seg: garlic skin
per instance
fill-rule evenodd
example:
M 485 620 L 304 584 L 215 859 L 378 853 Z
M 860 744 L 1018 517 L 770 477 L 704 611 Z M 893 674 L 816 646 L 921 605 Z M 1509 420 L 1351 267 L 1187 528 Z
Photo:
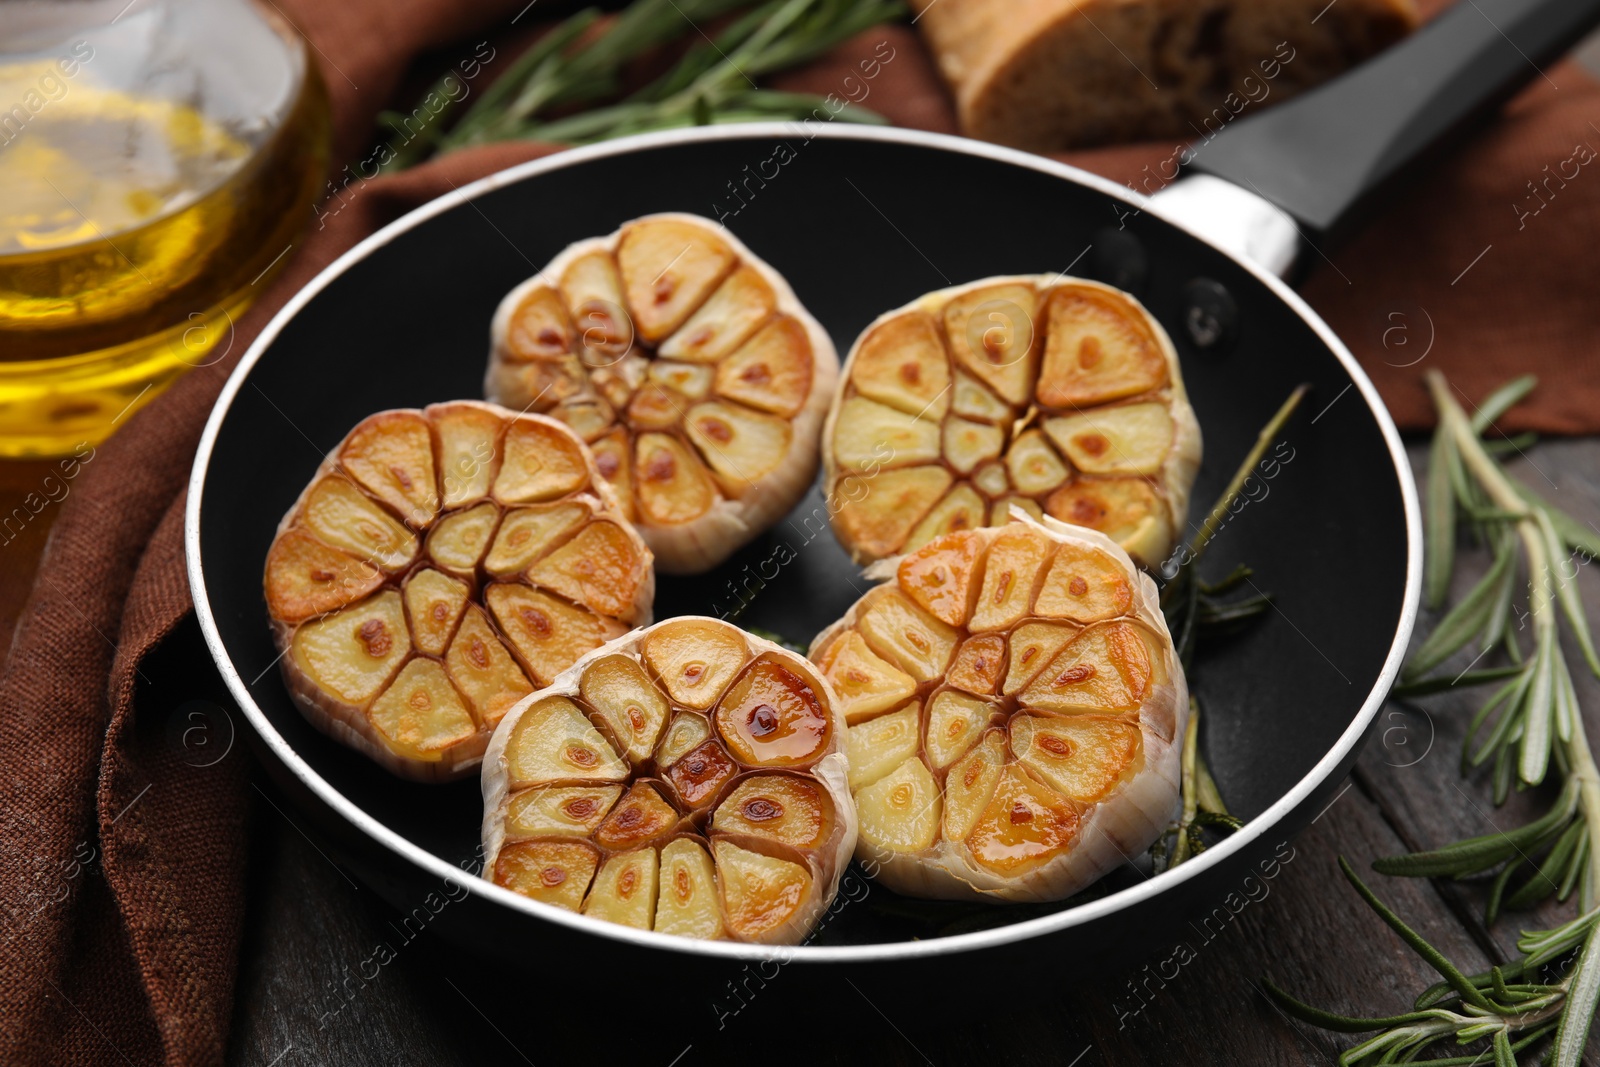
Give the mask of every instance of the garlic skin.
M 858 837 L 843 748 L 846 724 L 827 681 L 805 658 L 717 619 L 683 615 L 627 634 L 583 656 L 551 683 L 507 711 L 489 741 L 481 769 L 483 878 L 547 903 L 679 936 L 790 946 L 804 940 L 834 899 Z M 664 869 L 687 858 L 689 871 L 656 880 L 654 902 L 619 908 L 617 885 L 601 880 L 608 863 L 638 858 L 640 870 Z M 521 814 L 565 793 L 590 790 L 597 804 L 567 804 L 565 817 L 528 819 Z M 552 857 L 537 879 L 527 878 L 523 853 Z M 653 824 L 623 810 L 634 797 L 657 816 Z M 559 848 L 587 850 L 592 856 L 580 866 L 563 861 Z M 627 823 L 633 836 L 617 833 Z
M 572 424 L 593 447 L 624 508 L 666 573 L 696 574 L 714 567 L 784 516 L 809 489 L 819 464 L 818 435 L 838 376 L 838 357 L 831 340 L 781 277 L 726 229 L 704 217 L 663 212 L 635 219 L 608 236 L 578 241 L 503 298 L 492 321 L 485 396 L 510 408 L 543 412 Z
M 264 569 L 263 588 L 281 676 L 297 707 L 313 727 L 403 778 L 425 782 L 457 781 L 477 770 L 495 724 L 512 704 L 588 649 L 650 620 L 655 583 L 651 552 L 622 516 L 620 505 L 578 437 L 563 423 L 473 400 L 380 412 L 362 421 L 327 455 L 278 526 Z
M 1176 351 L 1161 325 L 1132 296 L 1098 282 L 1048 274 L 994 277 L 931 292 L 873 321 L 852 346 L 823 429 L 824 483 L 835 533 L 854 561 L 863 564 L 909 552 L 948 532 L 1006 522 L 1012 507 L 1107 532 L 1142 566 L 1154 568 L 1170 553 L 1183 526 L 1202 451 L 1200 428 L 1186 396 Z
M 1189 715 L 1186 682 L 1161 612 L 1155 584 L 1105 535 L 1045 518 L 1039 523 L 1017 508 L 1009 525 L 949 534 L 904 557 L 880 561 L 866 573 L 884 581 L 813 642 L 809 653 L 839 694 L 852 725 L 849 750 L 860 831 L 855 858 L 883 885 L 911 897 L 1042 903 L 1065 899 L 1149 847 L 1181 810 L 1181 744 Z

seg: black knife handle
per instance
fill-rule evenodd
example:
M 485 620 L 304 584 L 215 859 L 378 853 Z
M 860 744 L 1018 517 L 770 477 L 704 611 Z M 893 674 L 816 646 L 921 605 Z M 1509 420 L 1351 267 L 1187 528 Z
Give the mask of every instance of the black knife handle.
M 1282 104 L 1230 123 L 1192 145 L 1191 166 L 1257 193 L 1292 215 L 1312 235 L 1332 235 L 1356 219 L 1370 197 L 1413 162 L 1476 117 L 1499 104 L 1533 79 L 1550 77 L 1545 68 L 1600 21 L 1600 0 L 1457 0 L 1452 7 L 1402 41 L 1344 75 Z

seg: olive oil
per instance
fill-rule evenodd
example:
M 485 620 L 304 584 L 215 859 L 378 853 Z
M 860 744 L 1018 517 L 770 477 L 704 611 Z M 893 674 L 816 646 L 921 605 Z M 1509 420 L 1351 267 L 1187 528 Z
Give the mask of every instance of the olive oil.
M 95 84 L 88 76 L 60 79 L 56 59 L 32 59 L 0 65 L 0 108 L 13 99 L 24 104 L 0 115 L 0 373 L 0 455 L 51 455 L 104 438 L 184 371 L 219 360 L 231 350 L 237 318 L 263 290 L 312 216 L 311 206 L 323 183 L 327 146 L 327 106 L 323 86 L 310 65 L 282 121 L 256 135 L 234 132 L 187 103 Z

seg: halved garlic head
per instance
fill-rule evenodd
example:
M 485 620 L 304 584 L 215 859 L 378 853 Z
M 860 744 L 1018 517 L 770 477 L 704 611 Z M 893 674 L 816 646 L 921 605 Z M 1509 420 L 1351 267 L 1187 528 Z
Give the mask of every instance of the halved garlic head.
M 992 278 L 932 293 L 876 320 L 855 342 L 823 432 L 824 478 L 835 532 L 857 563 L 908 553 L 950 532 L 1006 523 L 1013 503 L 1030 513 L 1102 531 L 1147 568 L 1160 564 L 1182 529 L 1201 454 L 1200 430 L 1185 394 L 1175 350 L 1160 325 L 1131 295 L 1081 279 L 1045 275 Z
M 655 577 L 651 552 L 626 521 L 617 499 L 577 435 L 564 423 L 475 401 L 375 414 L 359 424 L 325 460 L 285 518 L 268 553 L 263 586 L 284 679 L 299 708 L 314 726 L 404 777 L 437 782 L 462 777 L 478 766 L 494 726 L 514 703 L 550 681 L 586 652 L 650 619 Z
M 783 944 L 800 942 L 832 901 L 856 840 L 856 822 L 846 779 L 845 720 L 822 676 L 804 658 L 719 620 L 681 616 L 624 636 L 591 653 L 507 713 L 492 737 L 483 766 L 485 878 L 531 898 L 636 928 L 696 938 Z
M 868 576 L 886 578 L 813 643 L 811 655 L 842 702 L 848 721 L 849 781 L 860 821 L 856 856 L 870 873 L 898 892 L 931 898 L 1045 901 L 1064 899 L 1150 846 L 1180 809 L 1181 741 L 1187 720 L 1186 683 L 1159 607 L 1155 585 L 1112 540 L 1095 531 L 1018 516 L 1009 525 L 946 534 L 905 556 L 877 563 Z
M 636 219 L 609 236 L 577 242 L 503 299 L 493 320 L 486 396 L 513 408 L 543 412 L 570 424 L 594 450 L 601 470 L 666 573 L 696 573 L 709 569 L 777 521 L 806 493 L 817 471 L 820 426 L 837 378 L 838 357 L 826 333 L 802 307 L 784 280 L 721 226 L 692 214 L 660 214 Z

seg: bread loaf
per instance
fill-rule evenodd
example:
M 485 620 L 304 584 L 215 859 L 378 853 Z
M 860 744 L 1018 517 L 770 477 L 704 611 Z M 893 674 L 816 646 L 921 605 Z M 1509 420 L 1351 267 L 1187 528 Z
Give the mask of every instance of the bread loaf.
M 1054 151 L 1141 139 L 1206 137 L 1241 113 L 1277 102 L 1336 75 L 1408 33 L 1418 21 L 1414 0 L 912 0 L 918 22 L 954 95 L 963 132 L 972 137 L 1036 151 Z

